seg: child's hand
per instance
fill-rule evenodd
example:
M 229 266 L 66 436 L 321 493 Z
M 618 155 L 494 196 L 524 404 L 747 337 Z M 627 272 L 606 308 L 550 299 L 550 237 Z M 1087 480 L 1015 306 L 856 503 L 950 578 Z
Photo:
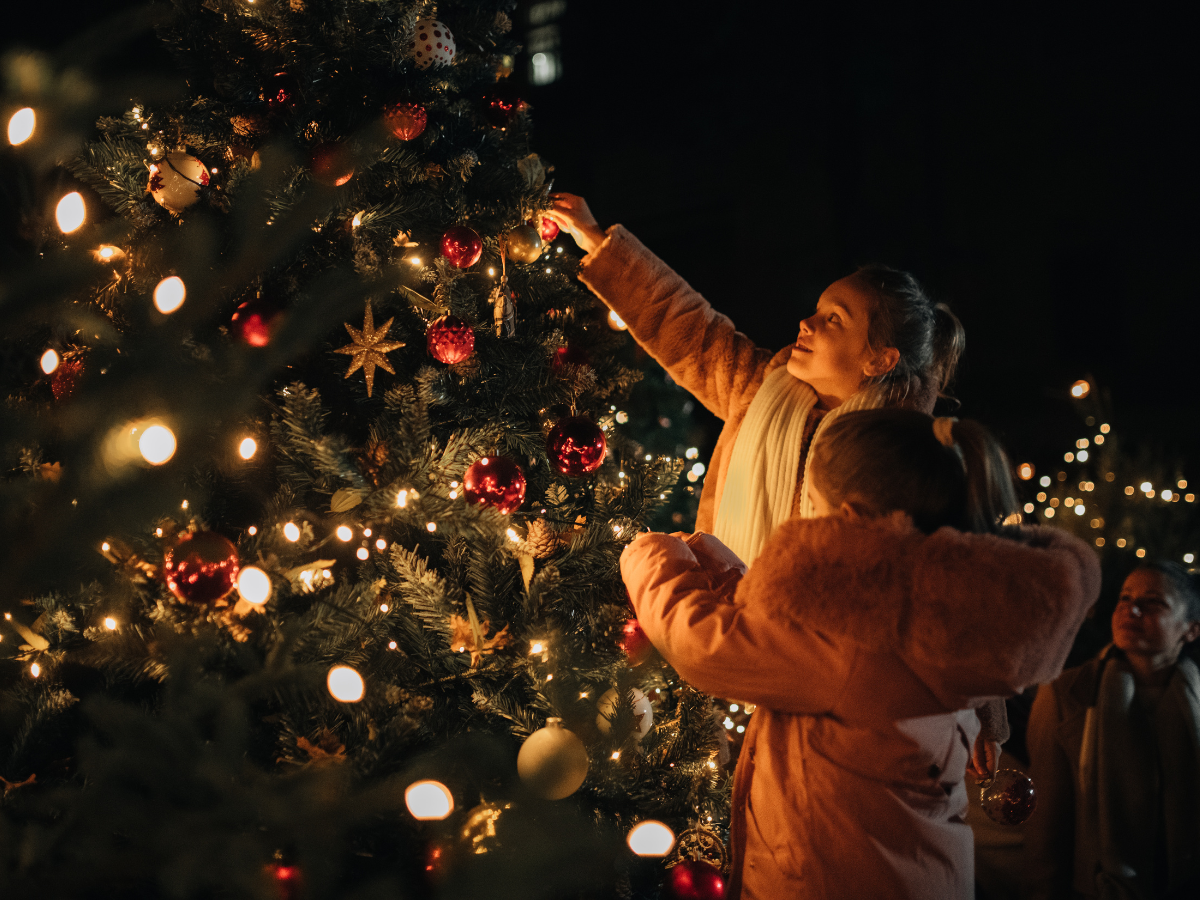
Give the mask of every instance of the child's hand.
M 592 252 L 605 238 L 604 232 L 591 212 L 583 197 L 567 193 L 550 194 L 554 206 L 543 214 L 572 236 L 581 249 L 588 253 Z
M 976 779 L 983 780 L 993 778 L 996 772 L 1001 754 L 1001 745 L 997 742 L 989 740 L 981 733 L 976 740 L 973 748 L 969 769 Z

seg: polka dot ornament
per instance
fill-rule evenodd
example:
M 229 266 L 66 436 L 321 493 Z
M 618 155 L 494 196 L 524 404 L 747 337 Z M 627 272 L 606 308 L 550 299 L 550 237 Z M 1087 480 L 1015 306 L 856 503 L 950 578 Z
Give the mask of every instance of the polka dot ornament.
M 417 21 L 413 38 L 410 43 L 408 56 L 413 59 L 419 69 L 425 69 L 434 64 L 449 65 L 455 56 L 456 48 L 451 32 L 443 23 L 434 19 L 424 18 Z

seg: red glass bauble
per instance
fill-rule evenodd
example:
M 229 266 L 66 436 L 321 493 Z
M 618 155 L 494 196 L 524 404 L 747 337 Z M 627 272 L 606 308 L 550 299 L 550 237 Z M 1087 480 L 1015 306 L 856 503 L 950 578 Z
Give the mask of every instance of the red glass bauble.
M 619 644 L 631 665 L 638 666 L 648 658 L 653 648 L 651 643 L 637 619 L 630 619 L 625 622 Z
M 298 900 L 302 895 L 303 881 L 300 867 L 276 862 L 266 865 L 265 870 L 267 875 L 275 887 L 277 896 L 282 900 Z
M 429 353 L 438 361 L 448 364 L 454 364 L 465 360 L 473 353 L 475 340 L 473 329 L 461 319 L 452 315 L 445 315 L 435 320 L 427 329 L 427 345 Z
M 399 139 L 405 141 L 411 141 L 423 133 L 427 124 L 427 110 L 420 104 L 399 102 L 385 108 L 385 120 L 390 131 Z
M 482 241 L 479 235 L 471 228 L 464 226 L 454 226 L 447 230 L 442 237 L 440 247 L 442 253 L 452 265 L 458 268 L 467 268 L 475 264 L 480 258 L 482 251 Z
M 585 350 L 569 344 L 556 350 L 552 360 L 552 370 L 557 373 L 563 371 L 564 367 L 569 365 L 580 366 L 590 365 L 590 359 Z
M 669 869 L 663 887 L 663 896 L 669 900 L 724 900 L 726 893 L 725 882 L 719 869 L 707 862 L 700 860 L 683 860 Z
M 277 72 L 262 89 L 262 98 L 271 112 L 280 112 L 295 106 L 298 96 L 298 83 L 294 76 L 286 72 Z
M 355 173 L 354 161 L 348 148 L 339 142 L 329 142 L 318 145 L 312 152 L 310 159 L 310 169 L 315 180 L 328 187 L 338 187 L 347 183 Z
M 1036 808 L 1036 792 L 1032 780 L 1021 772 L 1011 769 L 999 769 L 991 782 L 982 788 L 981 797 L 981 805 L 984 811 L 993 821 L 1006 826 L 1017 826 L 1025 823 L 1032 815 Z
M 226 596 L 234 587 L 239 568 L 237 549 L 232 542 L 215 532 L 202 531 L 183 534 L 175 545 L 166 553 L 163 564 L 163 571 L 167 586 L 175 596 L 186 602 L 205 605 L 212 604 Z
M 574 416 L 560 421 L 550 432 L 547 438 L 547 451 L 551 465 L 557 471 L 568 476 L 580 476 L 596 471 L 603 462 L 606 449 L 606 439 L 600 427 L 590 419 L 582 416 Z
M 61 401 L 68 399 L 75 391 L 84 373 L 83 361 L 77 357 L 62 359 L 49 377 L 51 390 L 56 400 Z
M 511 124 L 516 115 L 528 106 L 518 98 L 492 94 L 484 97 L 483 104 L 483 113 L 486 120 L 494 127 L 504 128 Z
M 536 226 L 544 243 L 548 243 L 556 239 L 560 232 L 560 228 L 556 222 L 551 219 L 546 217 L 542 217 L 540 223 Z
M 254 347 L 265 347 L 274 336 L 284 319 L 284 308 L 276 299 L 259 296 L 240 304 L 231 317 L 231 325 L 235 333 L 242 342 Z
M 526 480 L 520 467 L 513 461 L 505 457 L 483 457 L 467 468 L 463 481 L 466 498 L 469 503 L 494 506 L 502 513 L 508 514 L 520 507 L 525 497 L 526 489 Z

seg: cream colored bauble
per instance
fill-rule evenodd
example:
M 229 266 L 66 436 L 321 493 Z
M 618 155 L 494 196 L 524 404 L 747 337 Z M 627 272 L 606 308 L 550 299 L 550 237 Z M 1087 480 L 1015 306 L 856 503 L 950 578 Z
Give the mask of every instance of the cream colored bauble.
M 195 203 L 199 196 L 201 187 L 209 184 L 209 171 L 199 160 L 183 151 L 173 151 L 150 166 L 150 175 L 147 189 L 161 206 L 173 212 L 179 212 Z
M 583 742 L 572 732 L 564 728 L 560 718 L 548 718 L 545 726 L 529 736 L 520 749 L 517 762 L 518 772 L 525 786 L 541 798 L 553 800 L 562 799 L 574 793 L 582 784 L 588 774 L 589 760 Z
M 636 688 L 631 688 L 630 693 L 636 724 L 634 731 L 639 741 L 648 733 L 653 724 L 653 707 L 650 701 L 644 693 Z M 598 712 L 596 723 L 602 733 L 607 734 L 611 731 L 612 724 L 611 719 L 615 715 L 618 698 L 617 689 L 610 689 L 600 699 L 598 703 Z
M 440 21 L 430 18 L 422 18 L 417 21 L 407 55 L 414 60 L 419 69 L 425 69 L 432 65 L 447 65 L 451 63 L 456 53 L 455 43 L 449 29 Z

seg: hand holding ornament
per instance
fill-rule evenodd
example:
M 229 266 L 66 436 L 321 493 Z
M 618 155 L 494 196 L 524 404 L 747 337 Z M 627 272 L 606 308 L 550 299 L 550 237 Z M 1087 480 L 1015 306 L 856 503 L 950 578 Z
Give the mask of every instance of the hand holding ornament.
M 604 241 L 605 235 L 583 197 L 567 193 L 556 193 L 550 195 L 553 205 L 544 215 L 573 237 L 580 248 L 589 254 Z

